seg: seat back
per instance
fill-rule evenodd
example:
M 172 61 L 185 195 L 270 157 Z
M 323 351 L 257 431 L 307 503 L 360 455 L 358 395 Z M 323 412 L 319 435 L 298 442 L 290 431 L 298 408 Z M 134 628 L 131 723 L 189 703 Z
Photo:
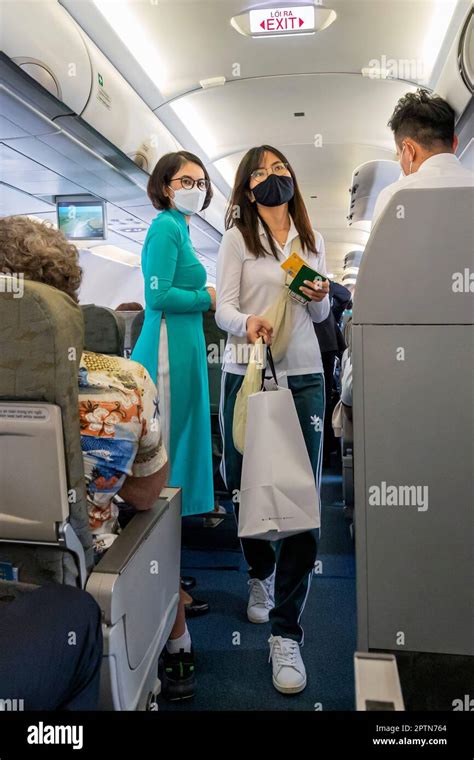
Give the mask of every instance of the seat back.
M 218 327 L 215 320 L 215 315 L 213 311 L 208 311 L 203 313 L 203 325 L 208 361 L 208 371 L 210 402 L 211 414 L 218 414 L 219 409 L 222 371 L 221 369 L 227 336 L 225 332 Z
M 132 336 L 131 332 L 133 323 L 137 315 L 138 311 L 144 311 L 142 310 L 121 310 L 119 313 L 124 322 L 125 326 L 124 354 L 126 358 L 130 358 L 132 349 Z
M 473 227 L 474 187 L 401 190 L 395 194 L 374 227 L 362 259 L 354 302 L 352 337 L 355 501 L 359 647 L 466 655 L 474 655 L 474 616 L 472 586 L 474 562 L 473 526 L 474 458 L 474 288 Z
M 126 326 L 125 321 L 121 313 L 108 308 L 91 304 L 81 305 L 84 321 L 84 349 L 92 352 L 124 357 L 124 350 Z
M 25 280 L 21 297 L 2 287 L 0 295 L 0 485 L 2 504 L 0 511 L 0 559 L 18 569 L 18 581 L 26 583 L 41 583 L 51 581 L 80 585 L 85 581 L 84 575 L 93 565 L 92 539 L 88 522 L 86 494 L 80 438 L 78 397 L 78 370 L 83 344 L 83 324 L 81 310 L 66 294 L 44 284 Z
M 138 312 L 132 322 L 130 332 L 130 349 L 132 352 L 139 337 L 143 326 L 145 315 L 145 310 L 143 310 Z

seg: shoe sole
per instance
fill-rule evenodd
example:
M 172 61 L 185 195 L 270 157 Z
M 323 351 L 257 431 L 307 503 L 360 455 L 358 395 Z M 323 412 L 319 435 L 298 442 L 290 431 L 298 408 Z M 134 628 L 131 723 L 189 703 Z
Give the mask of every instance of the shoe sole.
M 250 622 L 254 624 L 261 624 L 268 623 L 269 621 L 269 616 L 267 615 L 268 616 L 264 619 L 253 619 L 247 611 L 247 617 L 249 621 Z
M 189 694 L 181 696 L 167 696 L 163 694 L 164 699 L 169 702 L 178 702 L 183 701 L 194 698 L 195 694 L 194 692 L 191 694 Z
M 196 582 L 186 583 L 180 582 L 180 587 L 185 591 L 191 590 L 195 588 L 196 586 Z
M 306 677 L 302 685 L 293 687 L 281 687 L 278 683 L 273 676 L 272 681 L 274 686 L 276 690 L 283 694 L 296 694 L 301 692 L 306 688 L 307 682 Z
M 215 518 L 205 519 L 202 525 L 206 528 L 215 528 L 219 526 L 223 521 L 224 523 L 224 517 L 220 517 L 222 518 Z
M 191 611 L 186 609 L 186 604 L 185 606 L 185 616 L 186 618 L 190 618 L 202 616 L 209 614 L 210 610 L 210 608 L 203 610 L 196 611 L 196 610 Z
M 164 681 L 161 694 L 165 700 L 170 702 L 186 700 L 187 699 L 192 699 L 195 695 L 195 687 L 194 683 L 188 683 L 176 685 L 169 685 Z

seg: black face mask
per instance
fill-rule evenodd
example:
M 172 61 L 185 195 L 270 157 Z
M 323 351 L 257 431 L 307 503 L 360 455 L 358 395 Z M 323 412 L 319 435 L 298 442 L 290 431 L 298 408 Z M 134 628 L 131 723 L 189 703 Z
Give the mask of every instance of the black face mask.
M 294 195 L 294 184 L 292 176 L 278 176 L 272 173 L 267 179 L 254 187 L 251 192 L 252 192 L 257 202 L 263 206 L 274 207 L 282 205 L 286 203 L 292 199 Z

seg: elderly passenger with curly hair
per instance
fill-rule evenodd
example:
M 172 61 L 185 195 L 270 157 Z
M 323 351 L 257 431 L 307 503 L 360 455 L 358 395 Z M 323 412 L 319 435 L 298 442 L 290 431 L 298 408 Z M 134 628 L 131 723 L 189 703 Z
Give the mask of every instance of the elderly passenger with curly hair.
M 156 388 L 147 371 L 141 364 L 127 359 L 84 351 L 80 361 L 78 377 L 81 437 L 87 492 L 90 527 L 99 550 L 111 543 L 117 527 L 118 509 L 116 501 L 122 501 L 136 510 L 147 510 L 154 504 L 166 482 L 168 473 L 167 455 L 162 439 Z M 11 216 L 0 219 L 0 273 L 20 276 L 62 290 L 77 304 L 82 275 L 77 248 L 51 225 L 26 216 Z M 190 637 L 185 622 L 184 596 L 181 590 L 177 616 L 167 647 L 173 650 L 174 643 Z M 181 698 L 176 692 L 182 689 L 182 683 L 176 683 L 171 676 L 163 673 L 163 695 L 171 699 Z M 193 668 L 185 694 L 192 697 L 194 685 Z M 187 655 L 191 663 L 194 655 L 191 650 Z
M 100 547 L 102 534 L 114 534 L 119 510 L 113 500 L 117 494 L 137 509 L 148 509 L 154 502 L 165 483 L 167 455 L 163 446 L 157 412 L 156 389 L 147 372 L 141 365 L 119 357 L 107 356 L 84 351 L 80 363 L 78 379 L 82 446 L 87 488 L 90 527 Z M 76 247 L 51 225 L 29 217 L 13 216 L 0 219 L 0 272 L 17 276 L 53 287 L 65 293 L 77 304 L 82 275 Z M 101 438 L 100 450 L 96 443 Z

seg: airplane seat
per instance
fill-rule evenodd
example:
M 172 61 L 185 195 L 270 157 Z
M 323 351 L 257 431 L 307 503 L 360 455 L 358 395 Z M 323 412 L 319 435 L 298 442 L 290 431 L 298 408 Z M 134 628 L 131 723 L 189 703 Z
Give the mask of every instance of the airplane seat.
M 131 333 L 132 325 L 137 315 L 137 311 L 143 311 L 142 309 L 138 310 L 136 309 L 134 310 L 120 310 L 120 315 L 123 320 L 125 324 L 125 333 L 124 350 L 124 354 L 126 358 L 130 358 L 132 350 L 132 337 Z
M 343 487 L 343 498 L 346 511 L 349 518 L 352 518 L 354 505 L 354 446 L 353 423 L 352 418 L 349 418 L 347 411 L 343 405 L 342 410 L 342 427 L 341 444 Z M 344 339 L 350 356 L 352 351 L 352 315 L 349 315 L 344 326 Z
M 219 422 L 219 413 L 222 371 L 221 367 L 223 354 L 227 337 L 227 333 L 219 328 L 215 320 L 215 313 L 211 311 L 203 312 L 203 325 L 208 361 L 208 371 L 210 406 L 214 486 L 215 495 L 219 497 L 229 497 L 228 493 L 220 473 L 220 465 L 222 457 L 222 439 Z
M 2 506 L 0 514 L 0 559 L 18 569 L 19 580 L 28 583 L 44 583 L 49 581 L 84 586 L 85 575 L 93 566 L 92 540 L 88 525 L 86 494 L 79 431 L 79 415 L 77 389 L 77 365 L 82 352 L 83 330 L 81 313 L 68 296 L 46 285 L 25 281 L 23 298 L 15 298 L 9 293 L 0 293 L 0 309 L 2 328 L 0 336 L 0 446 Z
M 0 559 L 3 579 L 0 583 L 0 597 L 8 600 L 48 582 L 64 583 L 85 588 L 96 600 L 102 611 L 104 642 L 100 703 L 102 709 L 130 710 L 145 709 L 161 686 L 157 680 L 158 658 L 174 622 L 178 602 L 181 518 L 181 493 L 179 489 L 165 488 L 153 508 L 134 517 L 95 567 L 88 518 L 79 425 L 78 370 L 83 341 L 83 320 L 81 310 L 65 293 L 43 284 L 25 280 L 23 295 L 0 291 L 0 488 L 2 495 L 0 514 Z
M 143 310 L 138 312 L 132 322 L 130 332 L 130 349 L 132 352 L 139 337 L 143 326 L 145 315 L 145 310 Z
M 218 353 L 217 361 L 208 361 L 209 390 L 210 394 L 211 414 L 218 414 L 220 397 L 221 369 L 221 357 L 223 348 L 227 338 L 227 334 L 218 327 L 215 321 L 214 312 L 209 311 L 203 313 L 203 327 L 207 350 L 211 346 L 216 346 Z M 145 311 L 144 310 L 137 313 L 131 327 L 131 349 L 133 350 L 143 327 Z
M 208 370 L 211 414 L 215 415 L 219 413 L 221 378 L 222 373 L 221 371 L 222 357 L 227 337 L 227 333 L 219 328 L 215 320 L 215 313 L 212 311 L 203 312 L 203 327 L 208 357 Z
M 84 349 L 91 352 L 124 357 L 125 334 L 126 328 L 125 321 L 121 313 L 108 308 L 91 304 L 81 305 L 84 321 Z
M 353 424 L 343 407 L 342 416 L 342 434 L 341 438 L 342 458 L 343 490 L 343 496 L 344 504 L 350 514 L 354 506 L 354 472 L 353 468 L 354 452 L 353 429 Z
M 228 335 L 218 327 L 215 321 L 214 311 L 203 312 L 203 327 L 208 355 L 208 372 L 210 403 L 214 482 L 215 496 L 227 496 L 228 492 L 222 480 L 219 469 L 222 453 L 222 446 L 218 415 L 219 411 L 221 380 L 221 362 L 223 349 Z M 139 311 L 131 324 L 131 351 L 134 348 L 143 326 L 145 311 Z M 210 360 L 209 348 L 214 346 L 214 360 Z
M 472 583 L 474 560 L 472 534 L 474 480 L 474 386 L 473 229 L 474 187 L 402 189 L 395 194 L 374 226 L 362 259 L 354 301 L 352 335 L 356 550 L 358 610 L 358 648 L 474 656 L 474 625 Z

